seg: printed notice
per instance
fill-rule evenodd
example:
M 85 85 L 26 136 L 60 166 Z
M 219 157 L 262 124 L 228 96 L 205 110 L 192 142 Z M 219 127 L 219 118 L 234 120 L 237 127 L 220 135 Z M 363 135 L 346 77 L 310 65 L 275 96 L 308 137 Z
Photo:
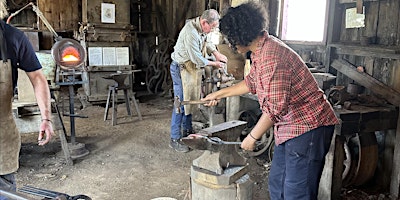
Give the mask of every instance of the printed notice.
M 103 47 L 103 65 L 116 65 L 116 48 L 114 47 Z
M 102 51 L 102 47 L 89 47 L 88 49 L 89 65 L 90 66 L 103 65 L 103 61 L 102 57 L 103 57 Z
M 116 47 L 116 61 L 117 65 L 129 65 L 129 48 L 127 47 Z

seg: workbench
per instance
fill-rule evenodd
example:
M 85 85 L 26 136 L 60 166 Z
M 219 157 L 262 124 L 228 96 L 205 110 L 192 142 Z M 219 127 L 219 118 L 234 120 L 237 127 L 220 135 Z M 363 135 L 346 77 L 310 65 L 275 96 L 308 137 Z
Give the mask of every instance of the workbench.
M 340 199 L 340 197 L 342 186 L 342 176 L 344 168 L 344 164 L 343 164 L 345 157 L 344 144 L 346 136 L 357 134 L 361 137 L 365 136 L 370 137 L 371 133 L 378 131 L 395 130 L 397 126 L 399 113 L 398 108 L 392 107 L 372 107 L 353 105 L 350 111 L 342 108 L 335 108 L 335 112 L 338 118 L 340 118 L 341 123 L 335 126 L 334 135 L 329 152 L 326 157 L 326 161 L 320 183 L 319 195 L 318 199 Z M 370 166 L 369 169 L 363 169 L 366 170 L 375 170 L 376 166 Z M 393 170 L 395 166 L 399 166 L 393 161 Z M 376 155 L 372 155 L 378 157 L 378 152 L 376 148 Z M 396 180 L 391 180 L 392 184 Z

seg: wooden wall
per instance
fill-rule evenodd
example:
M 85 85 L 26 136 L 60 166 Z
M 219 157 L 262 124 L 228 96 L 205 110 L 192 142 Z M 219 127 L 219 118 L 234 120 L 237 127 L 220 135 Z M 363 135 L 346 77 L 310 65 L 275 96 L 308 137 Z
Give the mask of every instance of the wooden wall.
M 54 29 L 58 32 L 66 32 L 70 31 L 77 30 L 79 26 L 78 22 L 82 22 L 81 15 L 82 17 L 81 10 L 81 0 L 37 0 L 37 6 L 42 12 L 44 16 L 49 22 Z M 47 30 L 41 20 L 39 29 L 43 30 Z
M 400 74 L 399 70 L 400 66 L 400 33 L 400 1 L 396 0 L 364 0 L 365 12 L 365 27 L 359 28 L 345 28 L 345 12 L 347 8 L 352 8 L 356 7 L 356 0 L 330 0 L 329 3 L 329 12 L 327 40 L 326 44 L 319 45 L 301 44 L 290 45 L 301 55 L 308 53 L 314 62 L 323 62 L 329 71 L 336 73 L 332 68 L 328 69 L 333 59 L 342 58 L 357 66 L 363 66 L 368 74 L 394 89 L 400 92 Z M 337 85 L 346 85 L 354 81 L 339 73 L 338 76 Z M 362 43 L 367 37 L 369 44 Z
M 399 17 L 400 11 L 400 1 L 396 0 L 382 0 L 378 1 L 364 1 L 365 11 L 365 27 L 361 28 L 345 28 L 345 12 L 347 8 L 355 7 L 355 2 L 345 3 L 339 1 L 334 8 L 340 15 L 334 19 L 341 22 L 340 27 L 336 27 L 337 30 L 340 30 L 338 40 L 332 40 L 332 45 L 337 46 L 333 49 L 337 56 L 345 59 L 357 66 L 361 66 L 365 67 L 367 73 L 387 85 L 400 92 L 399 70 L 400 64 L 400 54 L 398 54 L 400 49 L 400 22 Z M 344 76 L 338 81 L 345 83 L 352 82 Z M 369 45 L 362 42 L 366 38 L 369 40 Z
M 176 38 L 180 30 L 183 26 L 186 19 L 188 19 L 199 16 L 206 7 L 206 0 L 182 0 L 178 1 L 174 0 L 146 0 L 142 5 L 147 6 L 143 10 L 143 18 L 147 17 L 151 19 L 150 24 L 142 24 L 145 31 L 150 31 L 155 33 L 159 35 L 163 35 L 172 38 Z M 149 7 L 151 13 L 149 15 Z M 132 17 L 135 18 L 135 16 Z

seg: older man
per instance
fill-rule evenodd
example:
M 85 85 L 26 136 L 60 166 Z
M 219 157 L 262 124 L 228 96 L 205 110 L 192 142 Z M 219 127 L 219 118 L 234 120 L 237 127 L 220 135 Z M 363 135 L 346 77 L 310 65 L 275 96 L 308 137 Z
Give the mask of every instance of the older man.
M 183 94 L 188 94 L 183 90 L 189 90 L 193 93 L 200 91 L 200 87 L 196 83 L 196 75 L 190 78 L 182 79 L 181 72 L 186 73 L 207 66 L 222 67 L 227 61 L 227 57 L 218 51 L 215 45 L 206 41 L 206 35 L 219 26 L 219 20 L 220 16 L 216 10 L 211 9 L 209 10 L 205 10 L 201 16 L 188 21 L 179 33 L 178 39 L 171 57 L 173 61 L 170 66 L 170 70 L 173 83 L 174 97 L 178 96 L 181 100 L 188 98 Z M 192 114 L 182 106 L 182 113 L 175 113 L 175 107 L 172 113 L 170 141 L 170 147 L 179 152 L 187 152 L 189 151 L 188 147 L 180 143 L 179 139 L 193 131 L 192 124 Z M 212 61 L 206 58 L 206 54 L 211 54 L 215 57 L 215 61 Z M 181 133 L 181 127 L 183 127 L 183 133 Z

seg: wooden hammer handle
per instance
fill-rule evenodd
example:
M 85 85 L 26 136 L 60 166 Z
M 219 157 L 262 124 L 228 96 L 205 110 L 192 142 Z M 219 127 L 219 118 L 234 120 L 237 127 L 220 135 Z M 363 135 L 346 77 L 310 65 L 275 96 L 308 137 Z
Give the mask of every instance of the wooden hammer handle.
M 205 104 L 209 102 L 209 101 L 194 100 L 189 100 L 187 101 L 182 101 L 181 103 L 182 105 L 195 104 Z

